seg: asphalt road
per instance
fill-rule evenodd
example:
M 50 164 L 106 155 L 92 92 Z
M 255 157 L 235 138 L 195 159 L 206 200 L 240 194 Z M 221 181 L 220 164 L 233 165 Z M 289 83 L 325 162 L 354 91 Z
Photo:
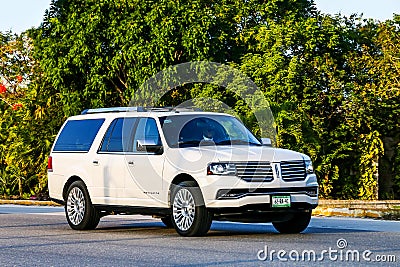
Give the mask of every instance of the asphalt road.
M 210 231 L 206 237 L 185 238 L 178 236 L 174 230 L 165 228 L 159 220 L 143 216 L 109 216 L 102 219 L 97 229 L 93 231 L 75 231 L 70 229 L 64 216 L 62 207 L 41 207 L 0 205 L 0 266 L 7 266 L 214 266 L 363 266 L 367 265 L 388 266 L 400 266 L 400 222 L 363 219 L 313 217 L 308 229 L 303 234 L 287 235 L 278 234 L 271 224 L 246 224 L 223 222 L 214 222 Z

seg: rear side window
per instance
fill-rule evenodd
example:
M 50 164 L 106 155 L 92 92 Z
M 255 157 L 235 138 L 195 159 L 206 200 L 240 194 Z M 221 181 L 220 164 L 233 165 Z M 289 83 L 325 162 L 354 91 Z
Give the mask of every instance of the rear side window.
M 72 151 L 79 152 L 88 152 L 100 128 L 104 122 L 104 119 L 88 119 L 86 120 L 71 120 L 67 122 L 59 136 L 55 144 L 53 151 L 56 152 Z

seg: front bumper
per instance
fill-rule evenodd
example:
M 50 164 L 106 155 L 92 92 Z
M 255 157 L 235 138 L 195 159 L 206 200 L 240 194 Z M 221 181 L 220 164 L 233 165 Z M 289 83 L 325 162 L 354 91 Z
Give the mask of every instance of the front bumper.
M 209 208 L 237 208 L 249 205 L 261 204 L 267 207 L 271 207 L 271 198 L 276 195 L 289 196 L 293 207 L 301 203 L 312 209 L 318 205 L 318 185 L 316 177 L 314 174 L 310 174 L 302 181 L 285 182 L 285 181 L 278 179 L 274 179 L 273 181 L 260 183 L 246 182 L 234 176 L 213 176 L 201 177 L 204 179 L 198 179 L 200 187 L 202 191 L 206 207 Z
M 248 205 L 259 204 L 264 204 L 266 208 L 271 208 L 271 199 L 273 195 L 283 195 L 290 196 L 292 207 L 296 207 L 298 205 L 295 203 L 301 203 L 308 207 L 312 209 L 318 206 L 318 196 L 313 197 L 302 193 L 294 193 L 281 191 L 277 193 L 269 193 L 253 195 L 250 194 L 239 198 L 227 199 L 218 199 L 208 202 L 207 205 L 208 208 L 238 208 L 243 207 Z

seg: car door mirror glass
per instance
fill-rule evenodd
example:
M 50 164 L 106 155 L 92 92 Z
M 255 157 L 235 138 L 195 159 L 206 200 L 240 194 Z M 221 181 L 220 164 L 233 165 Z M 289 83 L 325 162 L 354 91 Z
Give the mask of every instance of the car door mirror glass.
M 136 149 L 139 152 L 148 152 L 155 153 L 157 154 L 162 152 L 162 145 L 157 142 L 156 140 L 148 139 L 139 139 L 141 140 L 137 140 Z

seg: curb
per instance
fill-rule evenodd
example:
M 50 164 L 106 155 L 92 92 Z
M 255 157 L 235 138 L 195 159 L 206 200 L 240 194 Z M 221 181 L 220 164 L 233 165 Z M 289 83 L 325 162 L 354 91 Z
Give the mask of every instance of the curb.
M 316 216 L 328 216 L 326 217 L 335 216 L 347 217 L 366 218 L 380 219 L 395 220 L 400 220 L 400 200 L 378 200 L 374 201 L 354 200 L 319 200 L 319 204 L 317 208 L 313 210 L 313 215 Z
M 16 205 L 35 206 L 62 206 L 52 201 L 47 201 L 29 200 L 8 200 L 0 199 L 0 205 L 9 204 Z

